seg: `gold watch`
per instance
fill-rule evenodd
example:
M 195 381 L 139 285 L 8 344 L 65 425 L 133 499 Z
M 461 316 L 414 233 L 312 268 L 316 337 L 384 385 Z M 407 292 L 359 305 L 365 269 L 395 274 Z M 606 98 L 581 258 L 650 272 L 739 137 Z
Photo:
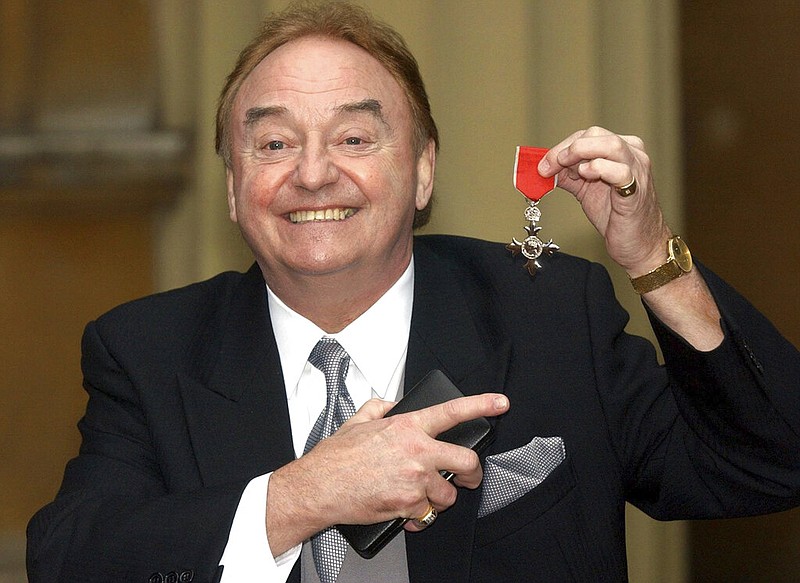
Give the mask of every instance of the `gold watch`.
M 691 254 L 687 245 L 678 235 L 668 240 L 667 244 L 668 258 L 667 262 L 646 274 L 630 279 L 634 289 L 640 295 L 650 292 L 691 271 L 693 265 Z

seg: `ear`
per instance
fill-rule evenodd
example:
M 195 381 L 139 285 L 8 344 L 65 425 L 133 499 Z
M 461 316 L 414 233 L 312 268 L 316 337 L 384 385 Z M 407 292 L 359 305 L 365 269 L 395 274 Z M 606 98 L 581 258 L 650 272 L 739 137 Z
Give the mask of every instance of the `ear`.
M 238 222 L 236 210 L 236 203 L 234 187 L 234 177 L 232 169 L 226 166 L 226 175 L 227 197 L 230 219 L 234 222 Z
M 417 183 L 416 200 L 415 202 L 417 210 L 422 210 L 428 205 L 433 191 L 436 157 L 435 145 L 433 140 L 429 140 L 417 162 Z

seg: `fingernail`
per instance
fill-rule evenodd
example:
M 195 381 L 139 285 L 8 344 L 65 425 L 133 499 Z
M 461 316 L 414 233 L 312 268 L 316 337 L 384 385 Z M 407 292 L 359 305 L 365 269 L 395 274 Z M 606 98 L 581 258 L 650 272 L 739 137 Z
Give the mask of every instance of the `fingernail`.
M 541 174 L 546 172 L 550 169 L 550 165 L 549 161 L 545 158 L 542 158 L 538 166 L 539 173 Z
M 499 396 L 494 399 L 494 404 L 496 409 L 501 410 L 505 410 L 508 406 L 508 399 L 504 396 Z

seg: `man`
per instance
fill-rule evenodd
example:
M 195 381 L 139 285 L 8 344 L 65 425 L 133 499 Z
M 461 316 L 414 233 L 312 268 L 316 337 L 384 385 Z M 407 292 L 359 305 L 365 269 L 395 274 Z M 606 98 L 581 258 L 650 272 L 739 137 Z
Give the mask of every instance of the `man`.
M 412 237 L 412 227 L 424 221 L 432 191 L 438 137 L 416 64 L 397 34 L 347 4 L 294 8 L 268 20 L 262 33 L 243 53 L 220 98 L 217 147 L 226 164 L 230 214 L 257 258 L 255 268 L 121 306 L 88 326 L 84 338 L 84 383 L 89 394 L 80 455 L 69 463 L 59 497 L 35 516 L 29 528 L 30 581 L 335 581 L 616 581 L 625 579 L 624 506 L 626 499 L 661 519 L 725 516 L 781 510 L 800 503 L 800 356 L 742 297 L 702 267 L 673 270 L 665 249 L 674 236 L 662 219 L 642 142 L 597 128 L 576 132 L 549 151 L 538 170 L 574 194 L 605 240 L 609 254 L 638 283 L 668 364 L 659 368 L 651 345 L 623 333 L 626 318 L 601 267 L 557 253 L 533 279 L 501 245 L 451 237 Z M 407 517 L 406 531 L 370 561 L 341 550 L 333 524 L 367 524 Z M 393 402 L 432 369 L 441 369 L 468 396 L 439 406 L 384 419 Z M 493 419 L 495 438 L 483 461 L 471 450 L 434 440 L 441 431 L 478 416 Z M 440 470 L 454 473 L 454 485 L 441 478 Z

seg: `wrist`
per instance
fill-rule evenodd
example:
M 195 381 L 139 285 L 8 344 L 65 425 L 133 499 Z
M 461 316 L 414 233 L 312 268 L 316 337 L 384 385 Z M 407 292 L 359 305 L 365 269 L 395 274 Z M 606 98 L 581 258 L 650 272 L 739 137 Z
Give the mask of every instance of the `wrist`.
M 268 485 L 265 524 L 269 543 L 273 556 L 278 557 L 330 525 L 319 521 L 323 513 L 310 505 L 320 497 L 313 494 L 317 486 L 308 480 L 299 460 L 295 460 L 272 473 Z
M 654 228 L 651 235 L 640 237 L 641 243 L 635 248 L 640 252 L 635 254 L 631 251 L 629 260 L 622 264 L 628 276 L 632 279 L 644 275 L 657 268 L 668 260 L 668 250 L 667 245 L 669 240 L 675 236 L 671 229 L 665 224 L 662 223 L 658 228 Z M 648 241 L 650 245 L 645 245 Z
M 641 295 L 649 293 L 691 272 L 693 267 L 691 254 L 687 245 L 678 235 L 668 238 L 666 245 L 666 250 L 661 252 L 661 259 L 653 258 L 647 267 L 655 265 L 643 273 L 637 270 L 632 270 L 628 272 L 634 290 Z
M 696 268 L 672 282 L 642 296 L 643 301 L 647 304 L 655 317 L 699 351 L 709 351 L 715 349 L 725 338 L 720 324 L 721 316 L 718 308 L 701 274 Z

